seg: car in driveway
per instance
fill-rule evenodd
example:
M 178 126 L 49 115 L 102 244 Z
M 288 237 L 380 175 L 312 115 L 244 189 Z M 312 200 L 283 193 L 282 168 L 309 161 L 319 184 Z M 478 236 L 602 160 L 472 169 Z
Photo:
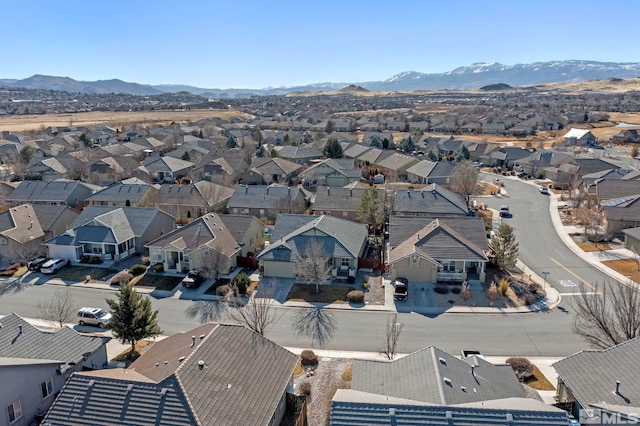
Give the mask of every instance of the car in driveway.
M 28 265 L 28 269 L 31 271 L 39 272 L 43 264 L 44 264 L 49 260 L 50 260 L 48 257 L 44 256 L 40 256 L 30 261 Z
M 205 280 L 204 277 L 200 271 L 193 269 L 188 272 L 186 276 L 182 279 L 181 283 L 183 287 L 188 288 L 198 288 L 203 281 Z
M 67 265 L 67 261 L 63 259 L 55 258 L 57 259 L 51 259 L 42 264 L 40 268 L 40 272 L 47 274 L 51 274 L 55 273 L 65 266 Z
M 392 283 L 394 291 L 394 300 L 407 300 L 408 296 L 408 281 L 406 278 L 398 277 Z
M 547 186 L 543 186 L 539 188 L 539 192 L 544 195 L 548 195 L 550 194 L 549 190 Z
M 80 326 L 89 325 L 97 326 L 101 328 L 105 328 L 108 324 L 111 319 L 112 315 L 104 309 L 87 307 L 83 307 L 78 311 L 77 316 L 78 322 Z

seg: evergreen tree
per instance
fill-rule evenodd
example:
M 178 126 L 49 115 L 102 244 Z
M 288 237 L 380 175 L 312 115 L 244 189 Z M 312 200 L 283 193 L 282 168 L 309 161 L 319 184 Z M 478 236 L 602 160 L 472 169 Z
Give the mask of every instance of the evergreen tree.
M 375 186 L 369 186 L 363 193 L 358 209 L 358 218 L 359 222 L 369 224 L 375 227 L 381 224 L 384 217 L 381 203 L 378 194 L 378 192 Z
M 229 148 L 235 148 L 239 145 L 234 137 L 230 135 L 226 142 L 226 147 Z
M 496 263 L 501 270 L 510 270 L 515 266 L 518 255 L 518 247 L 519 245 L 516 241 L 515 235 L 511 226 L 503 223 L 498 230 L 498 232 L 491 238 L 491 247 L 495 255 Z
M 186 151 L 182 154 L 181 158 L 182 160 L 189 161 L 191 160 L 191 156 L 189 152 L 187 151 Z
M 382 149 L 383 149 L 383 143 L 379 137 L 377 136 L 373 136 L 370 141 L 370 146 L 375 148 Z
M 202 128 L 199 132 L 198 137 L 198 138 L 203 139 L 204 139 L 204 136 Z
M 413 141 L 411 137 L 407 137 L 403 139 L 402 139 L 399 144 L 400 149 L 405 152 L 410 152 L 414 151 L 415 146 Z
M 255 152 L 256 157 L 261 158 L 265 157 L 267 153 L 266 152 L 265 146 L 261 144 L 260 143 L 256 150 L 256 154 Z
M 330 138 L 325 145 L 323 152 L 324 156 L 328 158 L 342 158 L 343 154 L 343 149 L 339 142 L 334 138 Z
M 430 150 L 428 154 L 429 159 L 434 162 L 437 162 L 439 160 L 437 155 L 431 150 Z
M 382 148 L 386 150 L 386 149 L 390 149 L 389 147 L 390 143 L 388 139 L 386 138 L 384 138 L 382 142 Z
M 263 141 L 262 132 L 261 134 L 260 130 L 255 130 L 252 134 L 252 139 L 258 142 L 258 143 L 262 143 Z
M 461 149 L 460 147 L 460 153 L 466 161 L 467 160 L 470 158 L 470 153 L 468 149 L 465 145 L 462 145 Z
M 247 289 L 250 285 L 250 279 L 243 271 L 235 276 L 231 281 L 231 287 L 235 289 L 238 295 L 243 295 L 247 293 Z
M 286 146 L 287 145 L 290 143 L 290 137 L 288 133 L 285 133 L 283 137 L 283 142 Z
M 278 152 L 275 148 L 272 148 L 271 152 L 270 150 L 270 157 L 273 158 L 278 158 L 279 156 Z
M 34 156 L 35 155 L 34 151 L 32 147 L 28 145 L 25 145 L 20 151 L 20 157 L 22 162 L 26 164 L 28 164 Z
M 141 295 L 133 289 L 133 285 L 127 282 L 121 282 L 119 291 L 116 296 L 118 300 L 110 299 L 106 299 L 112 315 L 108 328 L 112 330 L 113 336 L 118 339 L 124 344 L 131 343 L 131 355 L 135 350 L 135 344 L 139 341 L 146 338 L 155 337 L 163 333 L 158 324 L 158 311 L 153 311 L 150 299 Z
M 637 144 L 635 144 L 631 147 L 630 154 L 631 158 L 636 158 L 640 152 L 640 149 Z

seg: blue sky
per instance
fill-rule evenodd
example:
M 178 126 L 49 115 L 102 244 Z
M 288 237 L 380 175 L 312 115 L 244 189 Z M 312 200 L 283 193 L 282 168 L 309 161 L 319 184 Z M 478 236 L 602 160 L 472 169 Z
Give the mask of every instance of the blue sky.
M 25 78 L 35 74 L 66 76 L 79 80 L 118 79 L 145 84 L 185 84 L 209 88 L 257 88 L 287 86 L 324 82 L 357 82 L 387 79 L 397 73 L 411 70 L 428 73 L 444 72 L 476 62 L 496 62 L 510 64 L 569 59 L 626 62 L 640 62 L 636 21 L 640 11 L 640 1 L 564 0 L 509 1 L 487 0 L 417 1 L 301 0 L 192 0 L 175 1 L 157 0 L 19 0 L 2 5 L 3 36 L 0 78 Z

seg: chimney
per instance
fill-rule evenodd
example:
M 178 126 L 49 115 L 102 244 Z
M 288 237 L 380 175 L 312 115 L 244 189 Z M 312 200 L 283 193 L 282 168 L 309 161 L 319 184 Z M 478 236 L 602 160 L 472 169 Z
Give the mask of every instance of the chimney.
M 327 194 L 329 197 L 330 193 L 330 187 L 327 187 Z
M 22 334 L 23 333 L 22 326 L 23 325 L 19 325 L 19 334 Z
M 196 337 L 194 336 L 192 336 L 192 340 L 191 347 L 195 346 Z
M 620 393 L 619 389 L 620 387 L 620 383 L 621 385 L 620 381 L 616 381 L 616 388 L 615 393 L 619 395 Z
M 352 197 L 353 196 L 351 187 L 349 191 L 350 193 L 350 197 Z

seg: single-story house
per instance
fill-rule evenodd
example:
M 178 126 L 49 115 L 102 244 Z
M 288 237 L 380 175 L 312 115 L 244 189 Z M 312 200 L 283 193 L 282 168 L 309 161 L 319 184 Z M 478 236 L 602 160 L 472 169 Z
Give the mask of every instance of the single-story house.
M 63 327 L 54 332 L 40 330 L 14 313 L 0 317 L 0 375 L 2 382 L 0 389 L 1 425 L 26 426 L 38 423 L 47 411 L 74 372 L 105 368 L 108 362 L 106 345 L 110 338 L 100 336 L 81 334 L 69 327 Z
M 191 269 L 197 269 L 215 275 L 219 273 L 225 274 L 233 270 L 237 264 L 237 257 L 243 252 L 240 245 L 218 214 L 208 213 L 190 223 L 165 234 L 145 245 L 149 250 L 149 255 L 152 263 L 162 263 L 165 271 L 185 272 Z
M 358 223 L 358 212 L 364 192 L 367 190 L 367 187 L 343 188 L 319 187 L 317 191 L 313 205 L 313 215 L 328 215 L 345 219 Z M 380 211 L 382 211 L 385 201 L 385 189 L 377 189 Z
M 274 220 L 279 213 L 301 213 L 305 211 L 307 204 L 305 196 L 302 190 L 298 187 L 292 187 L 272 185 L 267 186 L 251 185 L 245 185 L 236 187 L 233 194 L 227 203 L 227 209 L 230 214 L 252 215 L 258 218 L 265 218 L 268 220 Z
M 86 198 L 87 205 L 118 206 L 145 207 L 152 207 L 157 198 L 158 189 L 158 185 L 142 184 L 126 184 L 122 182 L 117 182 L 97 192 Z
M 23 204 L 0 212 L 0 262 L 4 263 L 19 262 L 25 262 L 36 256 L 44 251 L 42 244 L 45 234 L 42 228 L 32 205 L 28 204 Z
M 237 425 L 276 426 L 280 424 L 286 409 L 286 391 L 293 383 L 293 371 L 297 361 L 297 356 L 246 327 L 237 325 L 208 323 L 192 330 L 174 335 L 155 343 L 126 369 L 114 369 L 76 373 L 71 376 L 44 418 L 43 423 L 59 426 L 73 426 L 81 424 L 102 425 L 121 425 L 144 424 L 217 425 L 226 426 Z
M 389 224 L 390 251 L 387 261 L 389 265 L 391 278 L 403 277 L 412 282 L 474 282 L 484 282 L 486 269 L 488 246 L 482 218 L 472 217 L 428 219 L 421 217 L 391 216 Z
M 100 187 L 82 182 L 67 180 L 56 180 L 54 181 L 22 181 L 18 186 L 6 199 L 12 206 L 28 203 L 33 204 L 62 205 L 75 206 L 83 203 L 87 197 L 101 189 Z
M 249 170 L 242 177 L 242 183 L 256 185 L 268 185 L 274 183 L 289 184 L 294 177 L 302 170 L 302 166 L 291 161 L 281 158 L 261 158 L 257 157 L 253 161 Z
M 277 218 L 270 240 L 269 246 L 257 256 L 264 269 L 263 276 L 271 277 L 296 278 L 295 267 L 296 261 L 302 257 L 309 244 L 316 242 L 321 245 L 322 251 L 332 266 L 332 278 L 337 279 L 346 279 L 350 276 L 355 276 L 358 269 L 358 259 L 363 256 L 368 240 L 367 226 L 327 215 L 317 216 L 281 214 Z
M 80 262 L 84 256 L 98 256 L 104 261 L 112 261 L 117 262 L 127 258 L 136 253 L 143 253 L 145 244 L 150 241 L 172 231 L 175 225 L 175 218 L 155 208 L 122 207 L 112 206 L 87 206 L 71 225 L 69 230 L 65 233 L 52 238 L 42 243 L 48 248 L 49 256 L 53 258 L 60 258 L 76 262 Z
M 335 187 L 343 187 L 349 184 L 360 180 L 361 170 L 355 167 L 354 159 L 331 159 L 329 158 L 313 165 L 298 175 L 298 177 L 301 181 L 303 186 L 312 190 L 320 186 Z
M 565 143 L 572 145 L 581 145 L 579 146 L 595 145 L 597 141 L 596 137 L 590 130 L 586 129 L 581 129 L 571 128 L 563 137 Z
M 431 184 L 421 189 L 397 190 L 395 196 L 393 209 L 394 213 L 400 215 L 434 217 L 457 216 L 469 215 L 468 207 L 464 197 L 437 184 Z

